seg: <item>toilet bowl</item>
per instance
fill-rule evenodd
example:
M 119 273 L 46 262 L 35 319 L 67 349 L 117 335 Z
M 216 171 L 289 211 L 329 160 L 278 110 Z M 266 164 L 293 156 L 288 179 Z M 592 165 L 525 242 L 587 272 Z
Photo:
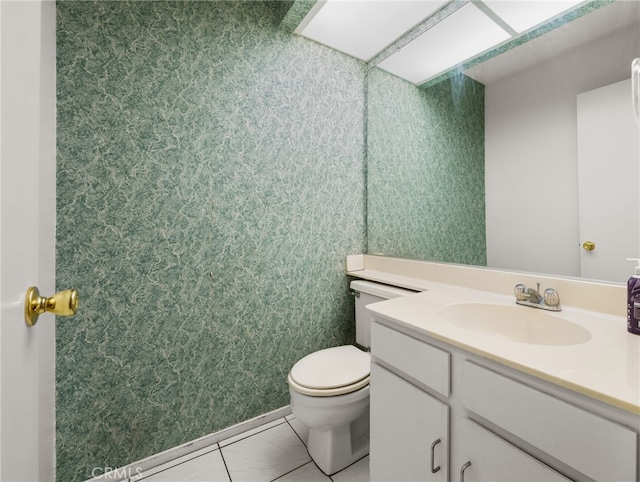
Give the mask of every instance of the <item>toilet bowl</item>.
M 326 349 L 311 354 L 301 360 L 292 368 L 288 378 L 292 411 L 298 420 L 309 429 L 307 448 L 312 459 L 325 474 L 330 475 L 336 473 L 369 453 L 369 377 L 370 355 L 351 345 Z
M 288 379 L 292 412 L 299 422 L 310 430 L 306 448 L 309 454 L 319 468 L 327 475 L 332 475 L 355 462 L 369 453 L 369 392 L 370 354 L 350 344 L 321 350 L 306 356 L 297 362 L 289 372 Z M 370 345 L 370 329 L 371 315 L 364 308 L 367 304 L 409 294 L 414 292 L 371 282 L 357 280 L 350 283 L 356 297 L 356 342 L 367 350 Z

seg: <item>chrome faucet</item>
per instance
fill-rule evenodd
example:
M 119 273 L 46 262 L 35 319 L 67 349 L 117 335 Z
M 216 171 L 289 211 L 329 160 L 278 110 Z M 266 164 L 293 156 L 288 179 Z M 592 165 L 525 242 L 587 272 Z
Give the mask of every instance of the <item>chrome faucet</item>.
M 514 289 L 517 304 L 552 311 L 561 311 L 560 299 L 556 290 L 552 288 L 548 288 L 544 290 L 544 294 L 540 294 L 540 283 L 537 283 L 537 288 L 528 288 L 523 284 L 517 284 Z

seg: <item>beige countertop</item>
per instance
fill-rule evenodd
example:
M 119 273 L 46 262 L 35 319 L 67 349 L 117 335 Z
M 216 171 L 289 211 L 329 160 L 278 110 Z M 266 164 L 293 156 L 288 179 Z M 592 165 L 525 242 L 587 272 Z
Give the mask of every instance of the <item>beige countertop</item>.
M 640 414 L 640 336 L 627 333 L 625 317 L 564 306 L 561 312 L 555 313 L 517 305 L 513 296 L 478 290 L 423 279 L 419 288 L 429 290 L 408 296 L 380 302 L 369 306 L 370 310 L 385 318 L 416 332 L 423 334 L 580 393 L 636 414 Z M 582 335 L 575 344 L 542 344 L 514 341 L 498 333 L 478 329 L 472 319 L 468 325 L 463 322 L 452 323 L 443 317 L 443 307 L 462 303 L 475 303 L 501 305 L 507 309 L 524 310 L 545 313 L 541 316 L 561 318 L 583 328 Z

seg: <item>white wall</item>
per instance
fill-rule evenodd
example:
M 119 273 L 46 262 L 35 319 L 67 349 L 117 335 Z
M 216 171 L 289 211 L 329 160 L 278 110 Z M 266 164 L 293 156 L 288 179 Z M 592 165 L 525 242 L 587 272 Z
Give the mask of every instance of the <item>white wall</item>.
M 620 29 L 616 34 L 586 45 L 579 50 L 564 54 L 525 71 L 486 85 L 485 98 L 485 125 L 486 133 L 485 158 L 487 249 L 487 263 L 491 267 L 580 277 L 580 247 L 578 213 L 576 95 L 630 77 L 630 61 L 639 55 L 637 42 L 629 43 L 629 34 Z

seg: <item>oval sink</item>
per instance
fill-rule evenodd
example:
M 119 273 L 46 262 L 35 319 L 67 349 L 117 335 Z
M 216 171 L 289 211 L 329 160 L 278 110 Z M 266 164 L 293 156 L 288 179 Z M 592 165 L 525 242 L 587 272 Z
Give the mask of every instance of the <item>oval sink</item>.
M 459 303 L 442 307 L 438 311 L 439 315 L 447 321 L 466 329 L 495 335 L 517 343 L 541 345 L 571 345 L 584 343 L 591 338 L 590 332 L 582 327 L 557 315 L 534 308 L 483 303 Z

